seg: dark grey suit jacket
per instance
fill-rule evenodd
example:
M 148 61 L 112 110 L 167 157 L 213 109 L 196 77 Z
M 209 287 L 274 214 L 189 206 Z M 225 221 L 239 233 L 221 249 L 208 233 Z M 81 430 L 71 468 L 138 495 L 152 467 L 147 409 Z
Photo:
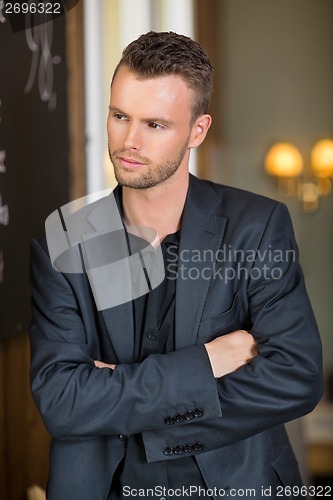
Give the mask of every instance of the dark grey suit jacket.
M 147 461 L 176 460 L 186 452 L 195 456 L 208 487 L 216 490 L 215 498 L 221 498 L 232 489 L 252 489 L 260 499 L 262 488 L 271 487 L 274 499 L 278 485 L 300 485 L 297 463 L 282 424 L 312 411 L 322 394 L 321 346 L 316 324 L 307 295 L 298 261 L 297 248 L 287 208 L 278 202 L 240 190 L 196 179 L 192 175 L 183 215 L 179 253 L 176 299 L 176 351 L 163 355 L 152 355 L 139 365 L 133 361 L 133 319 L 131 302 L 102 311 L 97 311 L 86 274 L 63 274 L 52 269 L 45 240 L 35 240 L 32 245 L 32 278 L 33 318 L 30 332 L 31 344 L 31 380 L 33 396 L 47 428 L 53 437 L 50 458 L 48 500 L 106 500 L 113 473 L 123 456 L 126 444 L 118 437 L 142 432 Z M 213 377 L 204 343 L 236 329 L 250 330 L 258 343 L 260 354 L 252 362 L 233 373 L 217 380 Z M 202 410 L 197 417 L 170 425 L 170 418 L 198 408 Z M 93 358 L 118 365 L 115 371 L 94 368 Z M 183 454 L 172 453 L 179 446 Z

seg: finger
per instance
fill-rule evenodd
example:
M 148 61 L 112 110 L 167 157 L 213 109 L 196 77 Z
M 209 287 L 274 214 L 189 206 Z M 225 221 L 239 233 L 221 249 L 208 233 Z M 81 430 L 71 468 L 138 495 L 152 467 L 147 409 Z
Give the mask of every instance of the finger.
M 114 370 L 116 366 L 115 364 L 110 364 L 102 362 L 98 360 L 94 360 L 95 367 L 100 368 L 108 368 Z

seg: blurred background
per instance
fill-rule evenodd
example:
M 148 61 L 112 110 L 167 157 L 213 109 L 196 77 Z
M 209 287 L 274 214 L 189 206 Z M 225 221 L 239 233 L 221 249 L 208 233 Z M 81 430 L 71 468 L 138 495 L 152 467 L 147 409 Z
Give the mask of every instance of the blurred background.
M 45 489 L 47 477 L 49 436 L 44 429 L 30 396 L 29 381 L 29 348 L 27 334 L 29 319 L 29 241 L 42 231 L 46 217 L 63 204 L 80 197 L 115 185 L 108 154 L 105 126 L 108 108 L 110 81 L 124 45 L 148 30 L 180 32 L 197 39 L 206 49 L 216 69 L 214 94 L 210 111 L 213 117 L 213 126 L 206 141 L 192 158 L 191 169 L 198 176 L 272 197 L 286 203 L 291 213 L 308 290 L 318 322 L 323 344 L 326 387 L 323 399 L 312 414 L 288 425 L 288 430 L 300 463 L 303 476 L 307 484 L 331 484 L 333 477 L 333 350 L 331 309 L 333 293 L 333 194 L 330 187 L 333 174 L 333 2 L 328 0 L 157 0 L 76 0 L 60 2 L 62 11 L 46 23 L 44 17 L 27 23 L 27 16 L 6 12 L 6 2 L 0 2 L 0 413 L 0 498 L 6 500 L 26 500 L 28 488 L 36 484 Z

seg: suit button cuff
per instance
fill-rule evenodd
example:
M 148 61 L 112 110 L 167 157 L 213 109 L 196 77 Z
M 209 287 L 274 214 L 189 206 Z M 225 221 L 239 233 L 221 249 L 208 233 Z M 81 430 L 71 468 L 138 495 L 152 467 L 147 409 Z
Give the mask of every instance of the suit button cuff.
M 183 451 L 182 447 L 180 446 L 176 446 L 173 451 L 173 453 L 177 455 L 181 455 Z
M 201 451 L 203 447 L 204 446 L 200 443 L 195 443 L 193 446 L 193 450 L 196 451 Z
M 186 411 L 185 413 L 181 414 L 180 413 L 173 417 L 169 416 L 164 419 L 164 423 L 167 425 L 171 425 L 175 423 L 180 423 L 184 421 L 189 421 L 193 419 L 194 418 L 199 418 L 203 416 L 204 414 L 204 410 L 200 408 L 196 408 L 195 410 L 191 411 Z
M 184 413 L 184 416 L 185 420 L 189 421 L 189 420 L 193 419 L 194 415 L 192 411 L 187 411 L 188 412 Z
M 172 417 L 166 417 L 164 420 L 165 424 L 170 425 L 171 425 L 174 423 L 175 419 Z
M 204 415 L 204 411 L 200 408 L 198 408 L 194 410 L 193 414 L 195 418 L 202 417 Z

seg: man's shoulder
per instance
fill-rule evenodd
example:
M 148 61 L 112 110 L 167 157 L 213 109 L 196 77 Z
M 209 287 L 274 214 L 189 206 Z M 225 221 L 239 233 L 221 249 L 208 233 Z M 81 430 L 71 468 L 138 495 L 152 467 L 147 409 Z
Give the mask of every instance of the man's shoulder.
M 194 178 L 197 189 L 211 197 L 214 195 L 219 199 L 225 210 L 228 209 L 237 210 L 244 209 L 272 211 L 277 206 L 284 206 L 284 204 L 276 200 L 263 195 L 259 194 L 243 189 L 235 187 L 214 182 L 210 180 Z

